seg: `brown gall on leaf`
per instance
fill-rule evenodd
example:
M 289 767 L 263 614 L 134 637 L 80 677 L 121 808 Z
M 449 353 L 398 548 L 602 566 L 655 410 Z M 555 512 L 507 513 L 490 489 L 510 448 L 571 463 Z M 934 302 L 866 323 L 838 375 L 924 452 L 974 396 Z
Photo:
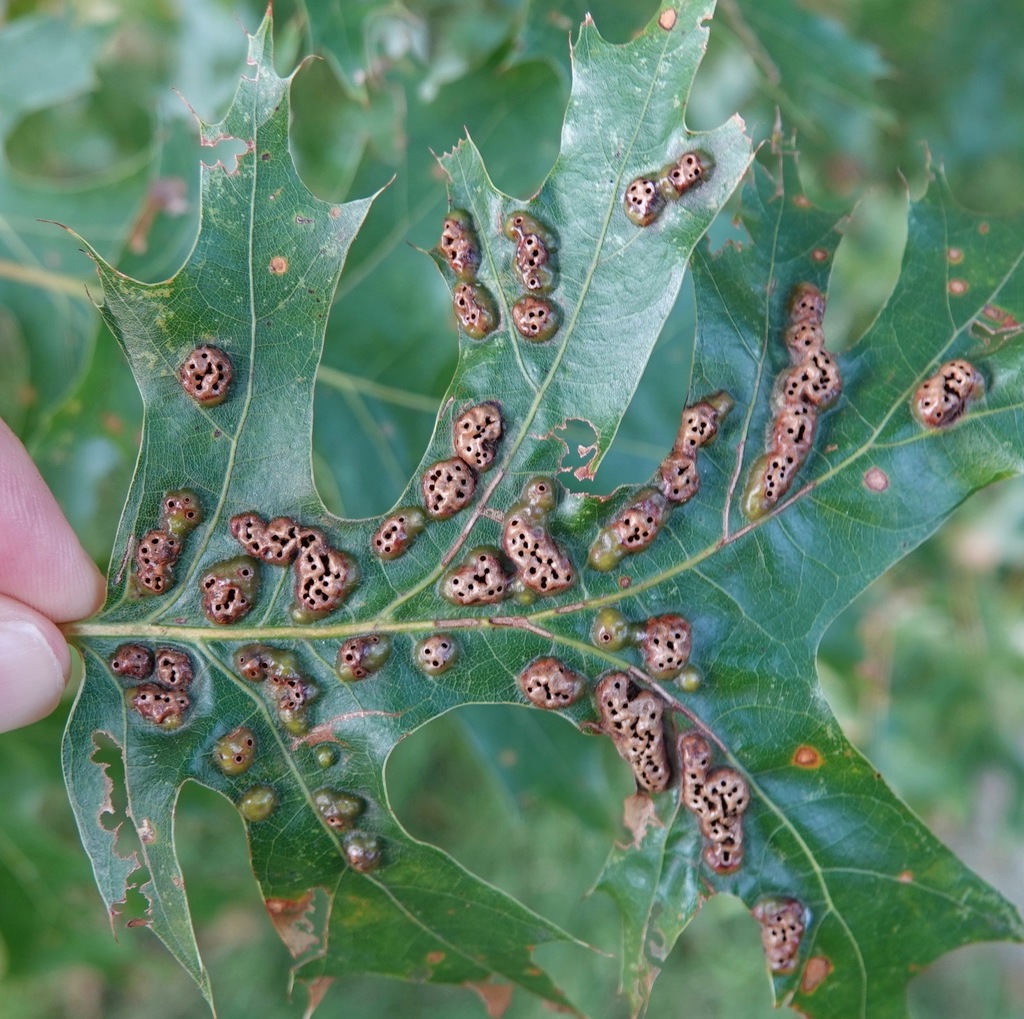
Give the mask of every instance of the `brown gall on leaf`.
M 289 262 L 285 256 L 277 255 L 271 258 L 268 267 L 269 272 L 274 275 L 283 275 L 288 272 Z
M 433 519 L 447 519 L 467 507 L 471 502 L 476 490 L 476 476 L 471 467 L 458 457 L 436 462 L 425 471 L 421 479 L 421 485 L 426 513 Z
M 511 312 L 514 325 L 521 336 L 532 343 L 542 343 L 552 339 L 560 325 L 560 315 L 556 306 L 546 299 L 528 295 L 521 298 L 513 306 Z
M 760 925 L 761 940 L 768 966 L 772 973 L 786 974 L 796 969 L 800 946 L 807 920 L 805 908 L 796 899 L 782 899 L 769 898 L 758 901 L 751 913 Z
M 343 839 L 343 847 L 347 861 L 352 868 L 360 873 L 368 873 L 377 869 L 381 862 L 382 856 L 382 850 L 379 839 L 374 835 L 360 831 L 350 831 Z
M 456 455 L 477 472 L 482 473 L 490 469 L 495 458 L 498 445 L 503 435 L 504 427 L 500 406 L 496 402 L 488 401 L 468 408 L 459 415 L 452 427 L 453 449 Z
M 682 801 L 688 810 L 697 816 L 705 843 L 703 858 L 706 864 L 717 873 L 728 874 L 739 868 L 743 858 L 743 838 L 742 819 L 750 800 L 749 788 L 741 775 L 731 768 L 719 768 L 709 772 L 712 757 L 710 746 L 698 733 L 688 732 L 679 739 L 678 747 L 682 770 Z
M 301 552 L 294 564 L 294 604 L 291 610 L 293 621 L 302 624 L 322 619 L 340 607 L 358 583 L 360 576 L 358 564 L 349 555 L 323 542 L 319 542 Z
M 517 584 L 526 592 L 541 596 L 558 594 L 570 588 L 575 582 L 575 572 L 572 562 L 550 535 L 547 524 L 549 515 L 556 506 L 556 487 L 552 478 L 539 476 L 528 481 L 523 490 L 523 499 L 511 507 L 505 517 L 502 532 L 502 549 L 513 564 Z
M 655 179 L 642 176 L 635 179 L 627 186 L 623 201 L 625 214 L 633 224 L 639 227 L 649 226 L 656 221 L 665 206 L 665 199 Z
M 684 618 L 674 613 L 648 619 L 642 630 L 639 642 L 645 669 L 653 678 L 663 680 L 672 679 L 679 675 L 688 662 L 692 646 L 690 623 Z
M 129 704 L 143 719 L 163 729 L 172 730 L 179 728 L 182 724 L 184 716 L 190 708 L 190 698 L 182 692 L 168 691 L 152 683 L 146 683 L 126 690 L 125 695 Z
M 211 407 L 221 404 L 228 397 L 233 377 L 233 366 L 230 358 L 224 351 L 215 346 L 203 345 L 193 349 L 185 359 L 179 369 L 179 381 L 185 392 L 200 406 Z
M 230 521 L 231 533 L 247 553 L 269 564 L 282 566 L 291 563 L 300 552 L 326 540 L 323 534 L 315 528 L 305 527 L 289 517 L 278 517 L 266 523 L 258 514 L 250 512 L 234 515 Z
M 457 209 L 451 211 L 444 219 L 438 249 L 449 265 L 453 273 L 461 280 L 472 282 L 476 277 L 480 262 L 480 251 L 478 241 L 469 212 Z
M 459 658 L 459 644 L 453 635 L 445 633 L 437 633 L 424 638 L 416 643 L 413 656 L 413 664 L 429 676 L 437 676 L 449 670 Z
M 638 787 L 649 792 L 659 792 L 667 788 L 671 775 L 671 771 L 665 747 L 662 704 L 652 693 L 634 688 L 625 672 L 608 673 L 599 683 L 595 695 L 602 729 L 612 740 L 619 755 L 631 765 Z
M 371 538 L 371 548 L 378 557 L 385 560 L 397 559 L 405 553 L 425 527 L 426 519 L 423 510 L 419 507 L 401 507 L 394 513 L 384 519 Z
M 970 401 L 981 396 L 984 391 L 984 381 L 980 372 L 969 362 L 964 359 L 953 359 L 943 364 L 934 375 L 925 380 L 917 390 L 911 404 L 912 413 L 919 423 L 928 428 L 937 429 L 951 425 L 964 414 Z
M 390 638 L 384 634 L 370 634 L 349 639 L 343 643 L 339 649 L 336 660 L 336 668 L 339 678 L 344 682 L 358 681 L 378 671 L 390 658 L 392 648 Z
M 194 672 L 191 658 L 184 652 L 173 648 L 163 647 L 157 647 L 155 657 L 156 681 L 161 685 L 170 690 L 186 690 L 190 688 L 194 677 Z
M 842 390 L 842 379 L 834 357 L 825 347 L 825 338 L 821 327 L 826 307 L 825 297 L 815 285 L 805 282 L 795 285 L 788 302 L 788 323 L 783 335 L 792 366 L 778 376 L 772 401 L 776 414 L 770 426 L 766 453 L 755 460 L 751 467 L 743 499 L 743 510 L 749 520 L 758 520 L 772 510 L 787 493 L 813 446 L 819 413 L 834 404 Z
M 154 666 L 154 660 L 152 652 L 144 646 L 139 644 L 124 644 L 117 648 L 110 660 L 110 667 L 112 672 L 119 676 L 141 679 L 146 678 L 152 674 Z
M 496 328 L 498 323 L 498 313 L 493 300 L 487 290 L 481 284 L 465 282 L 458 283 L 453 293 L 453 309 L 464 331 L 473 339 L 480 340 L 484 338 Z
M 174 567 L 181 552 L 182 546 L 180 540 L 167 530 L 155 529 L 146 533 L 139 542 L 135 555 L 135 572 L 133 576 L 134 589 L 141 595 L 162 595 L 174 585 Z
M 210 621 L 220 625 L 228 625 L 238 622 L 251 610 L 259 590 L 260 582 L 259 563 L 246 555 L 213 564 L 204 572 L 199 581 L 204 613 Z
M 717 432 L 720 420 L 726 416 L 733 406 L 732 398 L 726 392 L 719 392 L 684 409 L 672 450 L 659 466 L 658 481 L 662 494 L 672 503 L 681 504 L 690 500 L 698 492 L 700 481 L 697 465 L 697 456 L 700 448 L 713 440 Z
M 613 570 L 625 555 L 639 553 L 653 544 L 671 511 L 672 505 L 659 490 L 646 488 L 640 490 L 632 501 L 620 510 L 610 524 L 600 530 L 589 551 L 588 562 L 591 568 L 601 572 Z
M 450 572 L 441 583 L 440 590 L 442 597 L 453 604 L 466 606 L 497 603 L 507 598 L 511 593 L 510 579 L 506 574 L 497 549 L 489 546 L 478 546 L 468 553 L 463 565 Z
M 526 211 L 520 210 L 509 215 L 504 222 L 503 233 L 517 243 L 513 266 L 523 286 L 531 293 L 547 293 L 554 287 L 556 276 L 554 261 L 554 242 L 552 232 Z
M 544 657 L 535 660 L 526 667 L 519 676 L 519 686 L 527 700 L 536 707 L 550 710 L 567 707 L 577 700 L 585 688 L 587 679 L 572 670 L 559 659 L 552 657 Z
M 677 11 L 671 8 L 666 8 L 659 16 L 658 21 L 659 27 L 666 31 L 671 31 L 675 26 L 677 22 Z
M 246 727 L 238 727 L 217 740 L 213 750 L 213 760 L 221 772 L 231 777 L 244 773 L 252 764 L 256 751 L 256 738 L 254 733 Z
M 666 199 L 673 200 L 678 198 L 705 178 L 708 171 L 708 158 L 695 151 L 690 151 L 682 154 L 678 159 L 662 168 L 658 181 L 658 188 Z

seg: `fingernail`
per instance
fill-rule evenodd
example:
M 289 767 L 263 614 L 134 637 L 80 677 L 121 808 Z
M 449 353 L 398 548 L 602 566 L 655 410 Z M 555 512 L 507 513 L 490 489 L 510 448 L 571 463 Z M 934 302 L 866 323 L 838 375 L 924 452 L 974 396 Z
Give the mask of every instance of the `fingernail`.
M 63 669 L 47 639 L 37 627 L 28 621 L 10 620 L 0 623 L 0 732 L 11 730 L 38 720 L 48 714 L 56 707 L 65 686 Z

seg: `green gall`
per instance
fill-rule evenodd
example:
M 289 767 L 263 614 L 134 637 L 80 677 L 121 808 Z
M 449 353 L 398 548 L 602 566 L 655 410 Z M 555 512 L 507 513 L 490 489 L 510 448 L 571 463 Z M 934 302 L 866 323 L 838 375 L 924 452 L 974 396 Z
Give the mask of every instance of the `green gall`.
M 226 775 L 233 776 L 243 773 L 252 765 L 256 750 L 256 738 L 253 732 L 245 727 L 238 727 L 216 741 L 213 752 L 214 763 Z
M 542 343 L 550 340 L 557 331 L 560 324 L 560 315 L 556 306 L 544 299 L 531 296 L 525 296 L 513 305 L 511 312 L 514 325 L 523 338 L 534 343 Z
M 393 560 L 404 554 L 424 528 L 426 523 L 426 517 L 421 507 L 401 507 L 383 521 L 371 539 L 371 548 L 382 560 Z
M 238 808 L 242 816 L 246 821 L 255 823 L 266 820 L 274 811 L 278 804 L 278 798 L 274 790 L 267 786 L 255 786 L 244 793 L 238 803 Z
M 547 476 L 536 476 L 528 481 L 523 490 L 523 497 L 529 508 L 537 514 L 547 515 L 554 510 L 557 503 L 557 492 L 555 484 L 552 478 Z
M 171 490 L 165 494 L 162 505 L 162 521 L 165 529 L 179 539 L 183 538 L 203 520 L 202 508 L 196 493 L 188 489 Z
M 318 812 L 329 827 L 336 830 L 348 830 L 365 809 L 365 801 L 357 796 L 331 788 L 323 788 L 313 794 L 314 803 Z
M 628 644 L 634 643 L 635 639 L 630 623 L 622 613 L 612 608 L 605 608 L 598 613 L 594 621 L 591 632 L 591 638 L 594 645 L 613 651 L 619 651 Z
M 508 239 L 517 241 L 526 236 L 532 234 L 539 236 L 546 245 L 551 246 L 551 240 L 549 232 L 543 224 L 530 214 L 523 210 L 517 210 L 506 217 L 503 226 L 503 233 Z
M 324 769 L 331 767 L 337 763 L 340 757 L 339 751 L 336 745 L 329 743 L 322 743 L 315 746 L 314 754 L 317 764 Z
M 349 864 L 353 869 L 361 873 L 366 873 L 374 870 L 379 866 L 381 859 L 381 846 L 377 837 L 368 833 L 360 831 L 351 831 L 343 839 L 344 851 Z
M 342 644 L 336 657 L 336 667 L 339 678 L 343 681 L 349 682 L 363 679 L 379 670 L 390 658 L 392 647 L 390 637 L 382 634 L 371 634 L 350 639 Z
M 682 690 L 689 693 L 695 692 L 701 685 L 703 681 L 703 676 L 700 670 L 695 666 L 689 665 L 683 668 L 675 680 L 675 684 Z
M 599 532 L 588 553 L 588 562 L 591 567 L 600 572 L 608 572 L 615 568 L 624 556 L 625 551 L 612 528 L 603 528 Z
M 309 730 L 306 706 L 299 707 L 279 707 L 277 713 L 279 721 L 286 732 L 293 736 L 305 736 Z

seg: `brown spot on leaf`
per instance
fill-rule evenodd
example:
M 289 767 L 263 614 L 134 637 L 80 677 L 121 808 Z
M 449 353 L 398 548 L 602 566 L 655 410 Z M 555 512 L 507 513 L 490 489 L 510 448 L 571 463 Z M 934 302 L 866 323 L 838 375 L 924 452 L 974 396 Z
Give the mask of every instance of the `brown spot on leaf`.
M 808 961 L 804 969 L 800 985 L 801 991 L 806 994 L 812 994 L 822 982 L 827 978 L 834 968 L 832 962 L 824 956 L 813 956 Z
M 827 249 L 818 247 L 813 250 L 811 256 L 814 261 L 821 263 L 826 261 L 829 257 L 829 252 Z
M 989 231 L 990 228 L 988 222 L 981 222 L 978 227 L 978 233 L 982 235 L 986 235 Z
M 281 275 L 287 273 L 289 267 L 288 258 L 279 255 L 273 257 L 269 264 L 269 270 L 272 274 Z
M 955 247 L 950 247 L 947 251 L 947 255 L 948 261 L 952 264 L 959 264 L 963 261 L 964 255 L 963 250 Z
M 433 951 L 426 954 L 425 961 L 431 966 L 439 964 L 446 958 L 446 954 L 442 951 Z
M 658 22 L 659 26 L 666 31 L 671 31 L 675 26 L 677 22 L 677 13 L 673 8 L 668 8 L 659 15 Z
M 913 871 L 905 870 L 898 875 L 898 880 L 902 883 L 912 883 L 914 876 L 912 872 Z
M 301 899 L 269 898 L 265 903 L 268 914 L 277 932 L 294 958 L 299 956 L 318 943 L 319 938 L 314 928 L 312 917 L 315 907 L 313 893 L 311 889 Z
M 618 584 L 619 588 L 624 590 L 630 588 L 632 581 L 629 576 L 623 575 L 618 578 Z
M 140 840 L 145 844 L 152 844 L 156 838 L 156 834 L 154 826 L 149 818 L 143 818 L 137 829 Z
M 476 992 L 483 1001 L 489 1019 L 501 1019 L 511 1003 L 514 987 L 510 984 L 497 984 L 489 981 L 468 982 L 467 987 Z
M 886 473 L 877 467 L 872 467 L 864 473 L 863 482 L 866 488 L 873 492 L 879 493 L 885 491 L 889 485 L 889 479 Z
M 948 291 L 951 296 L 962 296 L 967 293 L 969 286 L 968 281 L 958 278 L 954 278 L 949 281 L 948 286 Z
M 807 196 L 802 194 L 798 194 L 793 199 L 793 204 L 800 208 L 811 208 L 811 203 Z
M 809 769 L 815 769 L 821 766 L 824 760 L 820 752 L 814 747 L 807 745 L 801 745 L 794 753 L 792 759 L 792 763 L 799 767 Z
M 649 796 L 641 794 L 634 794 L 626 798 L 624 802 L 623 824 L 632 836 L 631 848 L 639 849 L 648 830 L 653 827 L 665 827 L 658 817 L 654 803 Z

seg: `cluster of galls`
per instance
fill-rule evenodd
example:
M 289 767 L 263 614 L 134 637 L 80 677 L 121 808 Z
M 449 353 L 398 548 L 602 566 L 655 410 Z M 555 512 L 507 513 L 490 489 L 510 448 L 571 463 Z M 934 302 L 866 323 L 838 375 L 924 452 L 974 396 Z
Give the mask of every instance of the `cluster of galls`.
M 744 498 L 744 510 L 749 520 L 759 519 L 774 508 L 787 492 L 812 447 L 816 430 L 818 413 L 831 407 L 843 388 L 836 360 L 826 348 L 822 325 L 826 299 L 812 283 L 800 283 L 794 290 L 789 302 L 789 320 L 783 337 L 792 363 L 777 379 L 772 401 L 776 415 L 770 426 L 766 453 L 753 463 Z
M 639 689 L 624 672 L 613 672 L 608 674 L 597 684 L 596 695 L 601 728 L 612 740 L 618 753 L 632 768 L 638 787 L 649 792 L 658 792 L 666 789 L 672 775 L 665 746 L 662 701 L 651 692 Z
M 231 533 L 249 554 L 211 566 L 200 580 L 204 609 L 208 618 L 217 623 L 232 623 L 242 618 L 252 606 L 259 584 L 259 561 L 278 566 L 292 565 L 294 575 L 292 617 L 296 623 L 308 623 L 322 618 L 339 608 L 359 581 L 358 563 L 346 553 L 331 546 L 323 533 L 317 529 L 301 525 L 289 517 L 280 517 L 267 522 L 255 513 L 243 513 L 230 518 Z
M 685 618 L 677 614 L 666 614 L 650 618 L 640 623 L 631 623 L 618 609 L 606 608 L 598 613 L 593 624 L 591 636 L 594 645 L 617 652 L 630 645 L 640 649 L 645 671 L 656 680 L 679 679 L 684 689 L 693 690 L 699 683 L 699 674 L 695 668 L 688 665 L 692 646 L 691 626 Z
M 625 213 L 632 223 L 641 227 L 649 226 L 659 218 L 668 202 L 677 200 L 688 190 L 707 176 L 706 156 L 694 151 L 684 153 L 675 161 L 664 166 L 658 174 L 652 176 L 642 175 L 631 182 L 626 189 L 623 202 Z
M 315 805 L 322 819 L 333 831 L 342 832 L 342 845 L 347 861 L 353 869 L 362 873 L 373 871 L 380 864 L 382 852 L 378 836 L 353 828 L 355 821 L 365 812 L 366 804 L 361 797 L 334 788 L 323 788 L 313 794 Z
M 249 644 L 238 649 L 234 655 L 234 664 L 237 672 L 244 679 L 253 683 L 264 684 L 282 727 L 291 735 L 302 736 L 308 732 L 308 707 L 320 692 L 317 684 L 302 673 L 294 652 L 259 644 Z
M 980 373 L 971 363 L 963 359 L 953 359 L 943 364 L 934 375 L 925 380 L 917 390 L 911 405 L 914 416 L 924 426 L 930 428 L 940 428 L 950 425 L 963 415 L 970 400 L 981 395 L 984 390 L 984 381 Z
M 200 406 L 211 407 L 222 403 L 228 396 L 233 376 L 232 362 L 226 353 L 217 346 L 203 345 L 192 349 L 179 368 L 179 381 L 185 392 Z
M 555 244 L 551 232 L 530 214 L 520 209 L 507 217 L 503 227 L 504 235 L 517 244 L 513 263 L 514 271 L 527 292 L 516 301 L 511 310 L 514 325 L 522 337 L 530 342 L 539 343 L 549 340 L 558 330 L 560 323 L 559 309 L 546 297 L 556 283 Z
M 202 510 L 198 498 L 194 492 L 182 489 L 168 492 L 163 498 L 160 526 L 147 532 L 139 541 L 135 555 L 135 571 L 133 575 L 133 583 L 136 591 L 143 595 L 162 595 L 174 585 L 174 568 L 182 552 L 184 539 L 203 519 Z
M 479 245 L 470 215 L 465 210 L 452 210 L 444 219 L 439 249 L 459 281 L 453 290 L 453 306 L 456 316 L 467 335 L 474 339 L 481 340 L 498 326 L 498 314 L 493 299 L 486 289 L 476 278 L 480 263 Z
M 502 549 L 513 566 L 515 591 L 528 600 L 538 596 L 556 595 L 568 589 L 575 583 L 575 572 L 572 562 L 550 535 L 548 521 L 557 503 L 555 483 L 551 477 L 539 476 L 531 479 L 524 487 L 522 499 L 511 507 L 505 515 L 502 534 Z
M 438 520 L 449 518 L 467 507 L 475 495 L 478 476 L 492 468 L 504 430 L 501 408 L 496 402 L 488 401 L 467 408 L 454 420 L 452 428 L 452 443 L 455 457 L 433 463 L 421 476 L 421 488 L 424 505 L 400 508 L 384 519 L 371 538 L 371 548 L 381 559 L 392 560 L 404 554 L 423 530 L 428 518 Z
M 807 922 L 807 910 L 799 901 L 790 898 L 786 899 L 768 898 L 757 903 L 752 912 L 760 927 L 762 944 L 770 970 L 774 973 L 789 973 L 795 970 L 801 942 Z
M 724 874 L 734 872 L 743 860 L 743 816 L 750 802 L 749 790 L 743 777 L 733 769 L 725 767 L 710 770 L 711 750 L 707 741 L 696 732 L 688 732 L 679 739 L 678 747 L 682 770 L 682 800 L 684 805 L 697 816 L 705 843 L 703 857 L 708 866 L 718 873 Z
M 610 523 L 600 530 L 589 551 L 588 561 L 593 570 L 611 571 L 625 555 L 643 551 L 655 541 L 673 508 L 690 500 L 699 489 L 700 479 L 697 467 L 698 450 L 716 436 L 720 422 L 734 406 L 731 398 L 726 392 L 718 392 L 683 410 L 681 421 L 672 449 L 660 465 L 656 478 L 656 486 L 643 487 L 627 505 L 622 508 Z
M 183 652 L 169 647 L 158 647 L 154 653 L 144 645 L 132 643 L 119 646 L 110 659 L 110 669 L 116 676 L 137 680 L 151 680 L 126 688 L 125 695 L 128 703 L 144 719 L 154 725 L 167 730 L 180 728 L 191 702 L 188 693 L 193 680 L 193 668 L 190 658 Z

